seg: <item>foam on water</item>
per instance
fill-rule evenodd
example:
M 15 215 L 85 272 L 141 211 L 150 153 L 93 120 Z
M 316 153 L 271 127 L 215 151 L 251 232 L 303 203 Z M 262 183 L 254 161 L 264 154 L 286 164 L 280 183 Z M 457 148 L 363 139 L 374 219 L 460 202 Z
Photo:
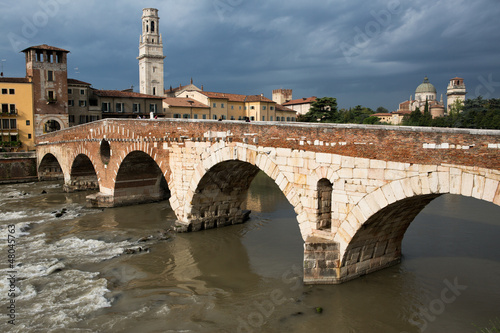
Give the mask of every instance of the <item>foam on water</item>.
M 105 295 L 108 291 L 107 286 L 107 280 L 98 277 L 99 273 L 81 271 L 70 267 L 80 264 L 100 262 L 120 255 L 126 247 L 131 246 L 131 242 L 107 243 L 103 241 L 73 237 L 62 239 L 52 243 L 48 243 L 44 234 L 21 238 L 16 245 L 16 265 L 14 269 L 16 273 L 16 304 L 22 311 L 22 319 L 12 332 L 24 332 L 28 330 L 45 329 L 61 329 L 81 320 L 89 313 L 98 309 L 111 306 Z M 8 300 L 9 280 L 0 278 L 0 303 L 7 304 Z M 6 262 L 0 265 L 0 276 L 7 276 L 12 269 L 6 266 Z M 5 331 L 13 327 L 5 322 L 0 322 L 0 331 Z M 4 253 L 7 249 L 7 242 L 3 241 L 0 245 L 0 252 Z M 2 238 L 6 238 L 6 230 L 2 230 Z

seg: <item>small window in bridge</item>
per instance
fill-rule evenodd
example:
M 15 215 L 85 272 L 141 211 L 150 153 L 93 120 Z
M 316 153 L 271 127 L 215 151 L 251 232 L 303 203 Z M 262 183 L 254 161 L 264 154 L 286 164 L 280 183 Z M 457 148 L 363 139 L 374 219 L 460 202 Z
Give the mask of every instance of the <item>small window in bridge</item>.
M 110 160 L 111 152 L 110 146 L 108 141 L 106 140 L 102 140 L 101 143 L 100 147 L 100 151 L 101 159 L 104 164 L 108 164 Z

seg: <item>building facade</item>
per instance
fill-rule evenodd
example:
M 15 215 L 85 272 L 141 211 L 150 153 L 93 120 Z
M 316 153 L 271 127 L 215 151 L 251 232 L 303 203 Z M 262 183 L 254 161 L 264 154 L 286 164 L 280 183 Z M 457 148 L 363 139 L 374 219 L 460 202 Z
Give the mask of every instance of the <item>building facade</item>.
M 8 78 L 0 77 L 0 103 L 1 107 L 0 122 L 0 149 L 7 150 L 23 151 L 34 150 L 34 123 L 33 100 L 33 85 L 28 78 Z
M 44 44 L 37 46 L 33 46 L 23 50 L 26 58 L 26 76 L 33 84 L 33 94 L 34 124 L 35 136 L 69 127 L 68 112 L 68 105 L 67 64 L 67 54 L 69 51 Z

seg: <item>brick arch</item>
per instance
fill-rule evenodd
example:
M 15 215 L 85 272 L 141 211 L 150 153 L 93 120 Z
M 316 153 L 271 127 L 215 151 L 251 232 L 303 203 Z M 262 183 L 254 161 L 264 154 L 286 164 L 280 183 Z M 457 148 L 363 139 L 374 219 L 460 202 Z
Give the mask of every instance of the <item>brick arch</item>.
M 315 223 L 310 222 L 307 212 L 304 208 L 300 200 L 301 194 L 294 184 L 282 171 L 279 165 L 274 162 L 267 154 L 245 147 L 231 147 L 225 146 L 206 156 L 203 156 L 199 163 L 195 166 L 193 175 L 186 195 L 183 199 L 184 205 L 177 205 L 177 215 L 180 221 L 189 221 L 194 213 L 192 203 L 199 188 L 200 183 L 204 177 L 216 167 L 222 163 L 232 161 L 245 163 L 256 168 L 256 170 L 261 170 L 275 182 L 293 207 L 297 214 L 297 218 L 303 239 L 306 239 L 312 232 Z M 181 202 L 181 198 L 176 198 L 172 200 Z
M 69 171 L 70 169 L 69 179 L 65 181 L 65 191 L 82 190 L 99 190 L 100 186 L 99 181 L 99 172 L 93 156 L 83 147 L 79 146 L 73 153 L 69 160 L 71 161 Z
M 42 180 L 60 179 L 60 176 L 57 176 L 58 172 L 53 169 L 58 166 L 54 165 L 46 165 L 47 161 L 47 158 L 51 158 L 50 155 L 55 159 L 63 175 L 63 180 L 69 179 L 69 173 L 68 166 L 60 162 L 65 160 L 64 159 L 61 152 L 59 151 L 44 150 L 43 152 L 37 151 L 37 171 L 39 179 Z M 50 169 L 43 170 L 44 166 L 46 166 Z
M 164 200 L 169 194 L 168 183 L 164 176 L 164 173 L 153 156 L 142 150 L 132 150 L 124 156 L 120 158 L 114 173 L 113 201 L 115 206 L 133 203 L 140 203 Z
M 498 175 L 493 176 L 487 171 L 482 173 L 455 168 L 445 172 L 431 172 L 389 182 L 362 198 L 351 210 L 347 217 L 341 224 L 334 238 L 339 245 L 340 268 L 352 272 L 356 272 L 354 277 L 373 271 L 400 261 L 401 253 L 401 244 L 404 234 L 412 221 L 428 203 L 443 194 L 454 194 L 473 197 L 500 205 L 500 184 L 498 180 Z

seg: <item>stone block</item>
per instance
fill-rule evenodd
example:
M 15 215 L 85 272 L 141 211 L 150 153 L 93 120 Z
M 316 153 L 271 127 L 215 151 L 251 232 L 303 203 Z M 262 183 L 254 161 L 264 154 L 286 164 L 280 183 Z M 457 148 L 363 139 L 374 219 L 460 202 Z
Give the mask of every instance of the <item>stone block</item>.
M 484 190 L 483 194 L 482 199 L 487 201 L 492 202 L 498 189 L 499 189 L 499 181 L 494 180 L 490 179 L 486 179 L 485 184 Z
M 392 188 L 390 185 L 386 185 L 381 188 L 381 189 L 389 205 L 397 201 L 396 197 Z
M 332 158 L 332 154 L 324 153 L 316 153 L 315 160 L 318 164 L 319 163 L 331 164 Z
M 394 181 L 390 183 L 390 185 L 397 200 L 401 200 L 406 198 L 406 196 L 401 181 Z
M 482 198 L 485 187 L 485 179 L 483 176 L 475 175 L 474 176 L 474 181 L 472 191 L 472 197 L 479 199 L 481 199 Z
M 462 176 L 462 181 L 461 194 L 465 196 L 472 196 L 472 191 L 474 183 L 474 175 L 469 173 L 463 173 Z
M 376 160 L 370 160 L 370 168 L 373 169 L 386 169 L 387 167 L 387 163 L 386 161 Z

